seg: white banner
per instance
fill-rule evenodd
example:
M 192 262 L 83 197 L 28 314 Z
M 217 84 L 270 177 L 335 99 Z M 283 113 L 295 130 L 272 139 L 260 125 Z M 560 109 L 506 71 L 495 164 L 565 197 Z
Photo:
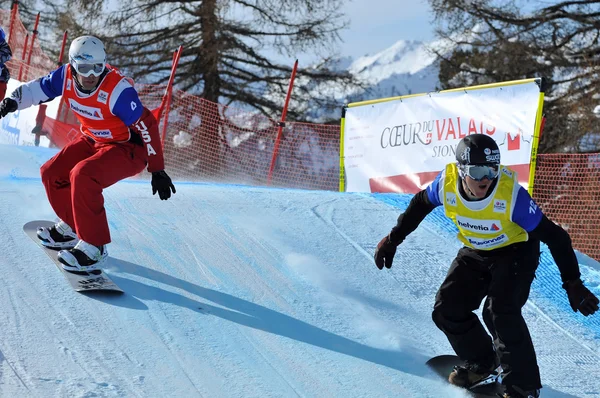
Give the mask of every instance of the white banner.
M 534 80 L 523 83 L 455 91 L 438 92 L 383 102 L 349 105 L 346 110 L 343 138 L 345 185 L 347 192 L 416 192 L 429 184 L 447 163 L 455 161 L 455 149 L 460 140 L 469 134 L 487 134 L 495 139 L 501 151 L 502 164 L 512 166 L 519 174 L 519 180 L 526 185 L 533 141 L 534 131 L 540 96 L 540 88 Z

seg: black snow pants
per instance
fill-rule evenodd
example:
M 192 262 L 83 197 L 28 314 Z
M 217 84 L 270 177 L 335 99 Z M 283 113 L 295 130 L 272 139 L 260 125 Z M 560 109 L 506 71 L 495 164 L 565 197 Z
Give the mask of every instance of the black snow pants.
M 463 360 L 485 364 L 498 359 L 503 369 L 503 384 L 517 386 L 525 390 L 541 389 L 540 375 L 535 352 L 528 328 L 520 310 L 526 303 L 539 261 L 540 251 L 539 241 L 528 241 L 489 251 L 476 250 L 466 247 L 460 249 L 437 293 L 432 318 L 437 327 L 444 332 L 457 355 Z M 477 310 L 484 298 L 483 317 L 489 335 L 473 311 Z

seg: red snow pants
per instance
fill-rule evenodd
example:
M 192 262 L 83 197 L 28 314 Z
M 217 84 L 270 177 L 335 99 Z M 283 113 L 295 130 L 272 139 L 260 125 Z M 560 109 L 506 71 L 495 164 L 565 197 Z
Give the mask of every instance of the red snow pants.
M 7 83 L 5 82 L 0 82 L 0 100 L 4 99 L 6 93 L 7 87 Z
M 57 216 L 66 223 L 77 233 L 79 238 L 88 243 L 98 246 L 110 243 L 110 234 L 104 205 L 103 190 L 119 181 L 140 173 L 146 166 L 146 152 L 145 147 L 131 143 L 115 143 L 107 144 L 95 143 L 92 139 L 82 136 L 66 145 L 62 150 L 41 167 L 41 178 L 47 194 L 48 199 Z

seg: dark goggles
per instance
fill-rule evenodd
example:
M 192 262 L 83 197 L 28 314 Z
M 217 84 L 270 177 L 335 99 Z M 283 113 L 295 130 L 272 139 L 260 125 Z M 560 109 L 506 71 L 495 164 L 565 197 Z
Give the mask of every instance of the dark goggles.
M 105 68 L 105 63 L 88 64 L 84 63 L 78 63 L 72 60 L 71 65 L 75 70 L 78 74 L 84 77 L 89 77 L 90 75 L 99 76 L 102 74 Z
M 469 177 L 476 181 L 480 181 L 487 177 L 490 181 L 494 179 L 498 176 L 499 170 L 499 166 L 495 165 L 461 165 L 460 167 L 464 174 Z

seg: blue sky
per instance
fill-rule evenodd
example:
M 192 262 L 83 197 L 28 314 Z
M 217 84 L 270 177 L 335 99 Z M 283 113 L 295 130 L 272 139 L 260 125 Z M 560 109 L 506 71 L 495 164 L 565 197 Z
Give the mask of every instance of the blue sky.
M 434 39 L 433 15 L 428 4 L 427 0 L 349 0 L 342 11 L 348 21 L 348 27 L 339 32 L 342 42 L 335 43 L 329 51 L 297 53 L 289 56 L 279 54 L 271 48 L 265 49 L 265 54 L 278 62 L 291 65 L 297 56 L 301 67 L 319 61 L 325 56 L 353 57 L 355 59 L 364 55 L 373 54 L 388 48 L 400 40 L 408 40 L 429 41 Z M 237 13 L 233 8 L 227 11 Z M 239 18 L 243 15 L 238 14 L 234 17 Z
M 411 40 L 428 41 L 434 38 L 432 22 L 433 16 L 426 0 L 353 0 L 346 5 L 344 11 L 350 22 L 350 27 L 340 33 L 344 42 L 341 46 L 341 55 L 357 57 L 378 52 L 390 46 L 399 40 Z

